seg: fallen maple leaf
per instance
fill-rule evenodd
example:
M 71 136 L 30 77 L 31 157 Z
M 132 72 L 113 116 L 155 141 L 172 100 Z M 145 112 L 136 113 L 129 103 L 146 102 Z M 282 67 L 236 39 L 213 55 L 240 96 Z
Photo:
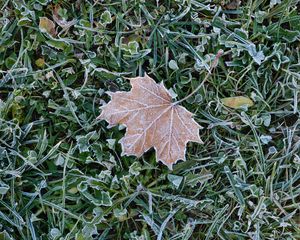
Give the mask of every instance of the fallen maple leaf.
M 109 128 L 118 124 L 122 124 L 126 126 L 126 134 L 120 141 L 122 148 L 122 155 L 134 155 L 139 157 L 153 146 L 156 152 L 156 159 L 172 169 L 172 165 L 181 159 L 185 161 L 186 144 L 190 141 L 203 143 L 200 138 L 199 133 L 200 126 L 195 121 L 192 117 L 193 114 L 177 103 L 173 103 L 171 95 L 162 83 L 158 84 L 151 78 L 147 75 L 143 77 L 129 78 L 132 87 L 131 91 L 127 92 L 117 91 L 119 92 L 107 92 L 111 97 L 111 101 L 107 104 L 101 107 L 102 111 L 98 119 L 105 120 L 109 123 Z

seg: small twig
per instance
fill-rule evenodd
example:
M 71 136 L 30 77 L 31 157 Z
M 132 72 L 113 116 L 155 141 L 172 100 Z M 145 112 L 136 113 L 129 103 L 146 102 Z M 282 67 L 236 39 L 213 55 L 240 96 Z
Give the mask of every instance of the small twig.
M 212 70 L 216 67 L 218 63 L 218 59 L 220 58 L 224 51 L 221 48 L 217 53 L 217 54 L 210 68 L 210 70 L 205 77 L 199 86 L 193 91 L 188 95 L 182 99 L 178 100 L 179 101 L 174 102 L 174 105 L 176 105 L 186 100 L 192 96 L 197 92 L 200 90 L 203 85 L 211 75 L 212 74 Z

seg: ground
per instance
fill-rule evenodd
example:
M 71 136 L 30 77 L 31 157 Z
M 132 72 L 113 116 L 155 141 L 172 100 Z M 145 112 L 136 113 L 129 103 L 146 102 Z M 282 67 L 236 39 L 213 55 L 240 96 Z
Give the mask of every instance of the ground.
M 0 239 L 115 239 L 171 239 L 300 239 L 300 153 L 299 93 L 300 89 L 300 2 L 295 0 L 204 1 L 200 0 L 153 1 L 133 0 L 98 1 L 2 0 L 0 6 Z M 139 158 L 132 156 L 121 156 L 121 147 L 118 141 L 124 136 L 125 130 L 121 125 L 108 129 L 106 121 L 96 120 L 102 110 L 98 108 L 111 100 L 106 91 L 130 91 L 129 77 L 143 76 L 147 72 L 157 83 L 163 82 L 177 101 L 184 98 L 201 84 L 200 90 L 181 104 L 194 114 L 194 120 L 204 128 L 199 132 L 204 144 L 190 142 L 187 147 L 185 162 L 181 161 L 174 165 L 173 170 L 156 161 L 153 148 Z M 219 50 L 224 51 L 217 65 L 205 82 L 201 82 L 207 75 Z M 230 104 L 231 97 L 243 97 L 244 104 Z

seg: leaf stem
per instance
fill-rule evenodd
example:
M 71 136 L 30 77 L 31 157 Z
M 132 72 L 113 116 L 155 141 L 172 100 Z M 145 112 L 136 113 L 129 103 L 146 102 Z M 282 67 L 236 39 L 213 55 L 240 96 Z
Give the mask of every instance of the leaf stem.
M 218 64 L 218 60 L 221 56 L 223 54 L 223 50 L 221 48 L 217 53 L 217 54 L 211 66 L 210 67 L 209 72 L 208 72 L 203 80 L 197 88 L 188 95 L 182 99 L 179 100 L 175 102 L 174 101 L 174 105 L 176 105 L 186 100 L 192 96 L 197 92 L 200 90 L 203 85 L 211 75 L 213 70 L 217 65 Z

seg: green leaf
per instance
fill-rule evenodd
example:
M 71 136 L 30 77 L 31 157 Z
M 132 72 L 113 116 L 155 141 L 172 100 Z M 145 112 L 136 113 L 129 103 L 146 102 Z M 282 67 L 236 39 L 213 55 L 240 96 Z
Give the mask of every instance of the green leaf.
M 175 60 L 171 60 L 169 63 L 169 68 L 173 70 L 178 70 L 179 68 L 176 61 Z
M 105 25 L 108 24 L 112 23 L 112 20 L 111 13 L 107 10 L 102 13 L 100 19 L 101 17 L 101 23 Z
M 8 191 L 10 189 L 9 185 L 8 185 L 5 183 L 1 181 L 0 182 L 0 193 L 1 195 L 5 195 Z
M 0 240 L 14 240 L 14 239 L 5 229 L 4 231 L 0 232 Z
M 99 136 L 96 131 L 94 131 L 84 135 L 80 135 L 76 136 L 76 142 L 77 140 L 76 148 L 77 146 L 80 152 L 80 153 L 85 152 L 89 152 L 91 146 L 90 141 L 92 140 L 96 140 L 100 137 Z
M 181 176 L 170 174 L 168 174 L 167 177 L 170 182 L 177 188 L 175 189 L 178 189 L 180 185 L 183 180 L 183 177 Z

